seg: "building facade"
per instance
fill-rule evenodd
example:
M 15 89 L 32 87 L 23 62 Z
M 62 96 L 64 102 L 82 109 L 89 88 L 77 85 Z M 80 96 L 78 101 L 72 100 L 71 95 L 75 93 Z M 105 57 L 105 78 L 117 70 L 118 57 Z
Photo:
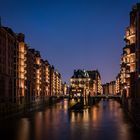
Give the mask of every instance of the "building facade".
M 126 46 L 123 49 L 123 53 L 121 59 L 121 72 L 120 70 L 121 78 L 121 94 L 126 94 L 127 98 L 128 97 L 132 96 L 129 94 L 131 94 L 131 90 L 135 90 L 133 88 L 134 83 L 132 82 L 134 82 L 133 78 L 134 79 L 136 71 L 136 32 L 135 23 L 132 18 L 130 21 L 130 25 L 131 26 L 127 27 L 125 37 Z
M 134 23 L 135 35 L 135 44 L 136 48 L 135 46 L 136 50 L 135 48 L 136 52 L 136 74 L 134 78 L 132 80 L 134 79 L 135 81 L 134 85 L 135 87 L 135 95 L 133 96 L 136 100 L 137 98 L 139 103 L 140 97 L 140 91 L 139 93 L 140 87 L 140 3 L 138 3 L 134 6 L 133 7 L 133 8 L 131 12 L 130 13 L 130 21 L 133 21 L 129 23 L 131 24 L 129 25 L 133 25 Z
M 102 85 L 103 87 L 103 95 L 109 95 L 109 83 L 104 84 Z
M 74 73 L 70 80 L 70 94 L 73 96 L 83 96 L 81 97 L 93 96 L 98 95 L 102 93 L 101 78 L 99 72 L 97 70 L 85 71 L 87 70 L 82 70 L 78 69 L 80 70 L 74 70 Z
M 62 92 L 64 96 L 69 95 L 69 87 L 66 83 L 65 81 L 63 84 L 62 82 Z
M 93 96 L 102 94 L 102 90 L 101 77 L 99 72 L 97 71 L 99 70 L 90 70 L 92 71 L 87 71 L 89 75 L 90 80 L 89 85 L 90 91 L 90 95 Z
M 84 70 L 80 70 L 80 69 L 78 70 L 74 70 L 74 73 L 70 80 L 70 94 L 73 96 L 85 97 L 89 96 L 90 91 L 89 90 L 89 83 L 90 79 L 88 73 Z
M 62 94 L 62 85 L 61 74 L 53 67 L 55 66 L 51 66 L 50 71 L 50 95 L 53 96 L 58 96 Z
M 51 96 L 55 96 L 62 95 L 62 83 L 61 74 L 52 66 L 51 66 L 47 60 L 43 60 L 41 56 L 39 51 L 30 48 L 26 43 L 24 34 L 20 33 L 14 33 L 11 28 L 0 26 L 0 104 L 3 103 L 12 103 L 15 105 L 19 105 L 23 106 L 24 104 L 37 103 L 42 101 L 47 98 Z
M 15 93 L 14 92 L 15 85 L 14 81 L 15 67 L 15 62 L 14 56 L 13 58 L 17 45 L 18 45 L 16 40 L 16 36 L 14 32 L 10 28 L 6 27 L 0 27 L 0 98 L 1 102 L 14 102 L 15 98 L 14 100 Z
M 28 95 L 27 96 L 27 101 L 30 102 L 34 102 L 35 100 L 35 74 L 36 76 L 35 72 L 36 74 L 35 61 L 35 50 L 33 49 L 29 49 L 28 47 L 27 54 L 27 91 Z
M 109 82 L 111 83 L 107 83 L 103 85 L 103 94 L 106 95 L 116 95 L 116 82 L 114 81 Z
M 44 79 L 44 90 L 45 88 L 44 93 L 45 97 L 49 97 L 50 95 L 50 67 L 51 67 L 48 61 L 46 59 L 44 62 L 44 77 L 43 75 Z
M 115 91 L 116 95 L 121 95 L 121 86 L 120 77 L 120 73 L 116 76 L 115 87 Z
M 140 113 L 139 109 L 140 103 L 140 62 L 140 3 L 134 5 L 130 13 L 130 23 L 128 27 L 126 28 L 124 40 L 125 40 L 125 45 L 123 49 L 123 53 L 121 57 L 121 66 L 119 76 L 118 75 L 116 79 L 117 83 L 117 87 L 116 91 L 122 95 L 122 102 L 124 106 L 124 108 L 128 111 L 131 116 L 139 126 L 140 128 Z M 119 82 L 120 80 L 120 84 Z
M 27 49 L 28 49 L 26 44 L 24 40 L 24 34 L 20 33 L 18 34 L 17 35 L 17 44 L 18 44 L 15 50 L 15 56 L 13 55 L 14 56 L 16 61 L 15 63 L 16 67 L 15 71 L 16 71 L 15 75 L 16 77 L 15 84 L 16 82 L 16 87 L 15 91 L 16 93 L 15 95 L 16 99 L 16 103 L 20 104 L 24 103 L 25 99 L 26 101 L 27 93 Z

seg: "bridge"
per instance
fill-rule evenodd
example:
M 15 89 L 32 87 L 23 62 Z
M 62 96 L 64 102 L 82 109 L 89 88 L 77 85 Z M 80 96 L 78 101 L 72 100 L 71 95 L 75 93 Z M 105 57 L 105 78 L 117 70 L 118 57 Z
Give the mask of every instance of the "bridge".
M 79 97 L 69 98 L 69 104 L 68 106 L 70 110 L 81 110 L 97 103 L 102 99 L 108 100 L 110 99 L 114 99 L 120 101 L 121 101 L 121 97 L 122 99 L 121 95 L 95 95 L 97 96 L 83 97 Z
M 71 110 L 81 110 L 97 103 L 102 99 L 106 100 L 113 99 L 114 99 L 120 102 L 122 98 L 122 96 L 120 95 L 98 95 L 85 97 L 81 96 L 78 96 L 72 97 L 68 95 L 55 95 L 57 96 L 52 96 L 50 97 L 50 101 L 59 101 L 65 98 L 67 98 L 69 100 L 68 103 L 68 108 Z
M 122 96 L 120 95 L 105 95 L 101 94 L 103 95 L 97 95 L 86 97 L 89 98 L 101 98 L 112 99 L 115 98 L 113 99 L 120 98 L 121 100 Z M 87 98 L 83 96 L 78 96 L 70 97 L 70 95 L 53 95 L 55 96 L 51 96 L 51 98 L 69 98 L 74 99 L 72 98 L 76 99 L 77 97 L 77 99 L 82 98 Z
M 114 97 L 114 99 L 118 98 L 122 98 L 122 96 L 120 95 L 94 95 L 96 96 L 92 96 L 90 97 L 98 98 L 102 98 L 111 99 L 109 98 L 113 99 Z

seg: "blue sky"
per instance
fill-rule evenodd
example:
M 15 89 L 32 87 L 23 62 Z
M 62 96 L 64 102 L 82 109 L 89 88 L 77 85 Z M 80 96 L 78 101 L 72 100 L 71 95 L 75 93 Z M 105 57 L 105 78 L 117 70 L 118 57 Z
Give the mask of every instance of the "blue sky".
M 123 46 L 125 45 L 123 40 L 125 29 L 129 24 L 129 13 L 133 5 L 139 1 L 137 0 L 19 0 L 0 0 L 0 15 L 2 19 L 2 25 L 10 27 L 16 32 L 23 32 L 26 37 L 26 43 L 32 48 L 34 48 L 40 51 L 43 58 L 48 60 L 48 61 L 55 66 L 62 75 L 63 80 L 68 82 L 73 73 L 73 69 L 97 69 L 100 71 L 103 83 L 108 82 L 115 79 L 116 76 L 119 71 L 120 63 L 120 58 L 122 51 Z

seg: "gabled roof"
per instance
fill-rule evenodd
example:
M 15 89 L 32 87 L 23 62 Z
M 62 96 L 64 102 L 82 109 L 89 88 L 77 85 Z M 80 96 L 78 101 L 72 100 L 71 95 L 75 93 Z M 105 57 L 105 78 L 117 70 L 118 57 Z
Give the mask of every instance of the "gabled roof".
M 74 70 L 74 74 L 73 74 L 72 78 L 89 78 L 89 74 L 84 70 L 77 69 L 79 70 Z

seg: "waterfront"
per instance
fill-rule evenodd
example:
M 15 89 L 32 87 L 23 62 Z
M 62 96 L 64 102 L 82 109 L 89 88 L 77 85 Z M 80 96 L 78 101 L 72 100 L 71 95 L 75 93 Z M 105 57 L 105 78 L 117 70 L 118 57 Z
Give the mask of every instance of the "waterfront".
M 134 126 L 128 118 L 128 116 L 126 115 L 118 102 L 113 100 L 103 100 L 87 109 L 83 110 L 83 112 L 73 112 L 68 111 L 68 101 L 66 99 L 50 107 L 45 108 L 45 109 L 30 113 L 26 115 L 12 118 L 8 120 L 1 122 L 0 128 L 1 138 L 7 140 L 7 139 L 14 140 L 70 140 L 77 140 L 75 139 L 85 140 L 85 139 L 89 140 L 93 139 L 98 140 L 102 140 L 106 139 L 111 140 L 133 140 L 140 139 L 138 132 Z

